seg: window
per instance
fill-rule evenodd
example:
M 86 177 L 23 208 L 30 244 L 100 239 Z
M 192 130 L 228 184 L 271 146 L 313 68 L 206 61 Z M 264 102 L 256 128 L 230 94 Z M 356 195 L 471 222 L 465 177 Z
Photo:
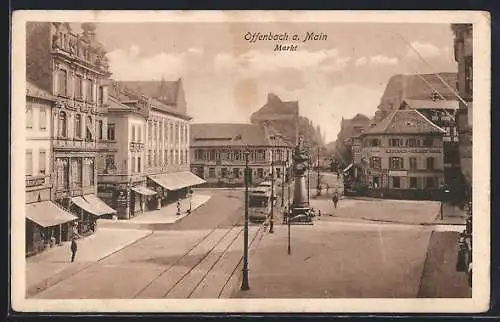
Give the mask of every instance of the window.
M 379 188 L 380 186 L 380 177 L 376 176 L 374 177 L 373 178 L 373 187 L 375 188 Z
M 419 139 L 411 138 L 412 139 L 407 139 L 406 145 L 410 147 L 416 147 L 420 146 L 420 141 Z
M 134 142 L 135 142 L 135 125 L 132 125 L 131 132 L 131 141 Z
M 281 169 L 280 168 L 276 168 L 276 176 L 277 178 L 281 178 Z
M 39 126 L 40 130 L 44 131 L 46 130 L 47 118 L 47 112 L 45 108 L 41 108 L 39 112 Z
M 75 78 L 75 88 L 74 90 L 75 94 L 75 98 L 80 99 L 84 98 L 83 97 L 83 93 L 82 89 L 83 85 L 82 77 L 79 75 L 78 74 Z
M 183 164 L 184 162 L 184 155 L 181 150 L 179 157 L 180 161 L 180 164 Z
M 26 176 L 32 176 L 33 174 L 33 155 L 32 150 L 27 150 L 26 153 L 26 169 L 25 167 Z
M 433 139 L 430 137 L 426 137 L 423 141 L 424 146 L 427 147 L 432 147 L 433 145 Z
M 32 129 L 33 125 L 33 109 L 31 107 L 27 107 L 29 108 L 26 108 L 26 128 L 28 129 Z
M 141 172 L 141 157 L 137 157 L 137 172 Z
M 152 123 L 150 120 L 147 125 L 148 139 L 150 143 L 152 139 Z
M 133 155 L 131 158 L 131 172 L 134 173 L 136 169 L 135 167 L 136 167 L 135 157 Z
M 104 105 L 104 90 L 103 86 L 99 86 L 98 95 L 98 102 L 100 105 Z
M 39 153 L 39 172 L 41 175 L 45 175 L 46 171 L 46 154 L 45 150 L 40 150 Z
M 148 151 L 148 166 L 152 166 L 152 153 L 151 149 L 149 150 Z
M 432 177 L 427 177 L 426 180 L 426 188 L 433 188 L 435 183 L 434 182 L 434 178 Z
M 465 91 L 468 95 L 472 95 L 473 91 L 473 63 L 472 56 L 469 56 L 464 58 L 465 72 Z
M 170 150 L 170 156 L 169 161 L 170 159 L 170 164 L 174 164 L 175 162 L 174 158 L 174 154 L 173 150 Z
M 67 71 L 63 69 L 59 69 L 57 73 L 57 80 L 58 78 L 57 85 L 57 94 L 67 96 Z
M 226 178 L 227 174 L 227 168 L 221 168 L 221 176 L 222 178 Z
M 409 160 L 410 165 L 410 169 L 413 170 L 417 169 L 417 158 L 415 157 L 410 157 Z
M 417 187 L 417 178 L 415 177 L 410 177 L 410 185 L 409 187 L 413 189 L 416 189 Z
M 209 178 L 215 178 L 215 168 L 211 167 L 210 169 L 209 167 Z
M 381 158 L 379 157 L 371 157 L 370 160 L 370 168 L 377 169 L 381 169 Z
M 434 158 L 432 157 L 427 157 L 426 160 L 427 169 L 429 170 L 433 170 L 434 168 Z
M 240 172 L 239 168 L 233 168 L 233 177 L 236 178 L 240 178 Z
M 153 152 L 154 158 L 153 156 L 154 162 L 153 160 L 154 164 L 155 167 L 158 166 L 158 160 L 157 156 L 158 158 L 157 152 L 155 149 Z
M 74 133 L 74 137 L 77 138 L 81 138 L 81 116 L 80 114 L 76 114 L 75 116 Z
M 87 172 L 89 176 L 89 182 L 90 186 L 93 186 L 95 184 L 94 177 L 94 159 L 92 158 L 87 158 L 87 163 L 86 161 L 88 168 L 88 172 Z
M 109 124 L 108 125 L 108 131 L 107 129 L 108 135 L 108 139 L 111 140 L 115 140 L 115 124 L 111 123 Z
M 188 150 L 185 150 L 185 160 L 186 164 L 189 163 L 188 158 L 188 154 L 189 154 Z
M 264 160 L 264 150 L 257 150 L 257 160 Z
M 68 190 L 69 186 L 69 168 L 68 159 L 66 158 L 57 158 L 56 160 L 57 174 L 57 189 L 60 190 Z
M 93 95 L 92 90 L 93 84 L 90 79 L 85 81 L 86 85 L 86 94 L 85 92 L 86 97 L 86 101 L 89 102 L 93 102 Z
M 392 178 L 392 182 L 393 188 L 400 188 L 400 177 L 390 177 Z
M 89 115 L 86 119 L 86 140 L 91 141 L 92 141 L 94 132 L 93 130 L 93 126 L 92 119 Z
M 209 159 L 210 161 L 214 161 L 215 159 L 215 150 L 210 150 L 209 153 Z
M 58 133 L 60 137 L 66 137 L 67 135 L 67 120 L 66 113 L 62 111 L 60 113 L 59 111 L 58 122 Z
M 376 147 L 380 146 L 380 139 L 371 139 L 370 144 L 372 147 Z
M 258 168 L 257 170 L 257 174 L 258 178 L 263 178 L 264 176 L 263 168 Z
M 81 187 L 82 185 L 82 158 L 74 158 L 76 159 L 71 159 L 72 181 L 74 186 L 77 187 Z
M 390 161 L 390 169 L 394 170 L 403 169 L 404 167 L 404 159 L 400 157 L 391 157 L 389 161 Z
M 235 150 L 234 152 L 235 160 L 241 160 L 241 150 Z
M 403 145 L 401 139 L 390 139 L 389 142 L 389 146 L 394 147 L 398 147 Z
M 137 142 L 142 142 L 142 126 L 138 125 L 137 138 Z

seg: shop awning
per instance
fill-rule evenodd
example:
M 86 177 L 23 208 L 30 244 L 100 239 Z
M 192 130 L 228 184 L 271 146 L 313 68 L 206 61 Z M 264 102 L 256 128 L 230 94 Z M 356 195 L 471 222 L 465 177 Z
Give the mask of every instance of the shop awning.
M 347 172 L 348 171 L 352 168 L 353 164 L 352 162 L 351 164 L 348 164 L 350 165 L 346 167 L 343 171 L 343 172 Z
M 164 174 L 159 175 L 149 176 L 149 178 L 166 189 L 171 190 L 176 190 L 181 189 L 186 187 L 198 185 L 207 182 L 191 172 L 186 171 L 184 172 L 176 172 Z
M 93 208 L 97 210 L 100 214 L 100 215 L 109 214 L 113 214 L 117 213 L 117 211 L 109 206 L 102 200 L 99 198 L 94 194 L 88 194 L 83 196 L 83 200 L 84 198 L 88 203 L 92 205 Z
M 150 196 L 151 195 L 155 195 L 156 193 L 156 192 L 145 187 L 141 186 L 134 186 L 136 187 L 131 187 L 131 190 L 142 195 Z
M 63 208 L 50 201 L 43 201 L 41 202 L 32 203 L 26 205 L 26 218 L 34 222 L 43 227 L 48 227 L 66 223 L 72 221 L 77 220 L 78 218 Z
M 72 203 L 76 204 L 79 207 L 87 212 L 88 212 L 97 216 L 103 215 L 84 199 L 80 196 L 78 196 L 76 197 L 71 198 Z

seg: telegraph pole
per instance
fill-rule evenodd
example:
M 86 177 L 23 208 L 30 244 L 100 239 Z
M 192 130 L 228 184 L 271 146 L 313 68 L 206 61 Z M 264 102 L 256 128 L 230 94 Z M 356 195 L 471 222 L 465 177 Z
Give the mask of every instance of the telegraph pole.
M 285 207 L 284 206 L 284 198 L 285 188 L 284 189 L 285 182 L 286 177 L 287 179 L 286 172 L 286 168 L 285 163 L 284 156 L 282 153 L 281 156 L 280 160 L 282 164 L 282 185 L 281 204 L 281 208 Z M 286 148 L 285 151 L 286 153 Z
M 271 188 L 272 192 L 271 203 L 271 211 L 270 226 L 269 233 L 274 233 L 274 202 L 275 198 L 274 185 L 274 150 L 275 149 L 271 148 L 271 167 L 272 165 L 271 174 Z
M 317 164 L 317 194 L 318 196 L 321 195 L 320 175 L 320 147 L 318 144 L 317 151 L 317 159 L 318 157 Z
M 248 207 L 248 190 L 249 172 L 250 170 L 248 166 L 248 158 L 249 152 L 247 148 L 244 153 L 245 157 L 245 170 L 244 172 L 245 176 L 244 180 L 245 184 L 245 196 L 244 229 L 244 250 L 243 261 L 244 259 L 243 266 L 243 276 L 242 281 L 241 290 L 245 291 L 251 289 L 249 288 L 248 273 L 248 228 L 249 224 Z
M 286 216 L 287 216 L 288 236 L 288 255 L 291 255 L 291 216 L 292 212 L 291 208 L 290 187 L 292 172 L 290 167 L 290 163 L 288 159 L 288 154 L 287 157 L 287 166 L 288 164 L 289 168 L 287 171 L 289 175 L 288 190 L 288 210 Z

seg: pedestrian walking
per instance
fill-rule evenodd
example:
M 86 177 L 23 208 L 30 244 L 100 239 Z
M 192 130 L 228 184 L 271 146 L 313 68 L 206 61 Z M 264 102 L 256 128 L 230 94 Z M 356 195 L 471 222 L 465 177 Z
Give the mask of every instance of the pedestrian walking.
M 177 215 L 180 215 L 181 213 L 181 205 L 179 199 L 177 202 Z
M 326 182 L 325 187 L 326 185 L 326 194 L 330 193 L 329 192 L 329 186 Z
M 338 194 L 336 191 L 334 195 L 332 198 L 332 200 L 334 204 L 334 208 L 337 208 L 338 200 L 339 202 Z
M 76 236 L 72 238 L 71 247 L 72 256 L 71 258 L 71 262 L 74 262 L 77 250 Z

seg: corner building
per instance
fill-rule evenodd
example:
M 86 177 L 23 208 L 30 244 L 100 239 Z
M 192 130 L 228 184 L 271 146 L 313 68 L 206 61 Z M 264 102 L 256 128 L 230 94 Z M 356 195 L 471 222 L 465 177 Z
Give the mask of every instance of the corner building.
M 95 25 L 86 22 L 81 25 L 83 33 L 75 34 L 68 23 L 48 22 L 28 22 L 27 27 L 27 80 L 55 97 L 50 119 L 52 125 L 50 134 L 52 150 L 51 164 L 53 188 L 51 198 L 61 208 L 72 213 L 78 217 L 78 233 L 83 234 L 91 233 L 96 230 L 97 219 L 103 215 L 112 214 L 116 211 L 97 197 L 97 155 L 108 152 L 111 148 L 107 139 L 107 90 L 106 81 L 110 75 L 104 49 L 96 40 Z

